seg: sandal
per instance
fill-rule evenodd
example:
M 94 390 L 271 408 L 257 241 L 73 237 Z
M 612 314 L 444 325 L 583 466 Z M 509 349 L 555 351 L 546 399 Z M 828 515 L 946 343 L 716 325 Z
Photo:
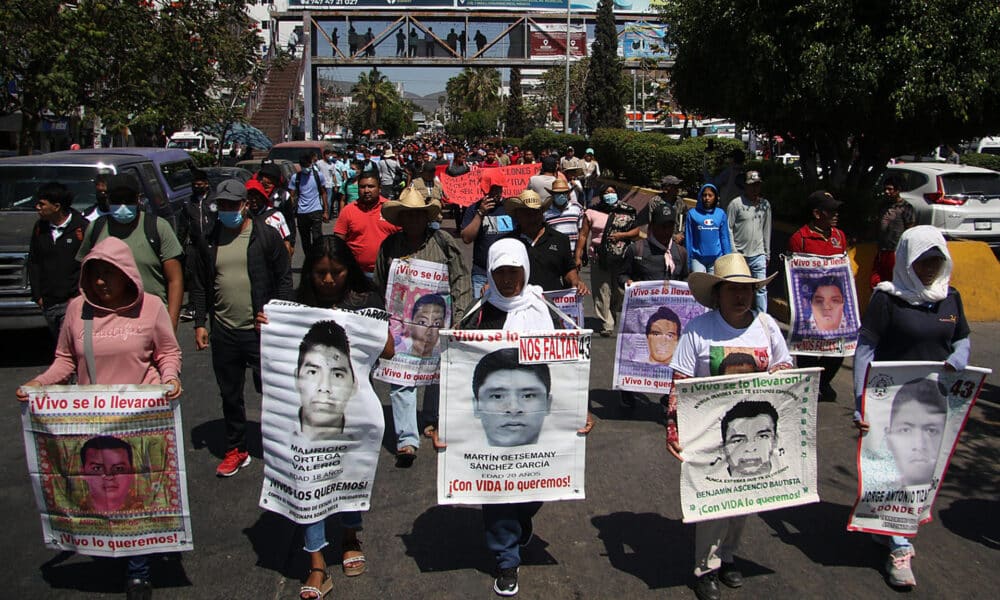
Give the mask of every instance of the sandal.
M 422 432 L 424 437 L 431 438 L 433 439 L 437 431 L 437 423 L 431 423 L 424 426 Z
M 344 574 L 349 577 L 359 576 L 366 571 L 366 558 L 362 550 L 360 541 L 355 537 L 352 539 L 345 539 L 342 544 L 343 548 L 343 552 L 342 565 Z
M 399 468 L 409 468 L 413 463 L 416 457 L 416 448 L 413 446 L 405 446 L 397 450 L 396 459 L 396 466 Z
M 309 573 L 318 572 L 323 572 L 323 579 L 319 587 L 304 585 L 300 587 L 299 596 L 300 600 L 320 600 L 330 593 L 333 587 L 332 580 L 329 575 L 324 569 L 316 568 L 311 568 Z M 305 594 L 315 594 L 308 596 Z

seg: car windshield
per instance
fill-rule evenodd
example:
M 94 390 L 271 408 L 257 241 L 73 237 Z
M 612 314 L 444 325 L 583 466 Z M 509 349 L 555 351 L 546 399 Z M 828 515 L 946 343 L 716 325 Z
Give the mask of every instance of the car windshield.
M 960 194 L 975 195 L 1000 196 L 1000 173 L 950 173 L 941 176 L 945 193 L 949 195 L 956 195 Z
M 66 185 L 74 195 L 72 206 L 78 210 L 87 208 L 95 203 L 94 179 L 100 171 L 93 166 L 51 166 L 12 165 L 8 166 L 0 166 L 0 211 L 35 211 L 35 193 L 43 184 L 55 181 Z
M 191 165 L 190 161 L 173 161 L 175 162 L 163 163 L 160 167 L 161 171 L 167 183 L 174 192 L 185 187 L 190 187 L 192 183 L 192 174 L 190 169 Z

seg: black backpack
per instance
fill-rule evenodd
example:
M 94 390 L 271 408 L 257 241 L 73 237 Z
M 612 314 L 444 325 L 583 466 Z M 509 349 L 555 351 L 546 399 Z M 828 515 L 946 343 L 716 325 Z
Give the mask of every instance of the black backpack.
M 144 236 L 156 256 L 160 258 L 161 244 L 161 240 L 157 228 L 157 217 L 147 211 L 141 211 L 142 213 Z M 106 227 L 108 220 L 108 216 L 104 215 L 95 220 L 90 230 L 89 242 L 91 250 L 96 245 L 100 232 Z
M 323 185 L 318 172 L 312 167 L 308 168 L 312 173 L 314 177 L 317 189 L 317 194 L 323 189 Z M 296 193 L 301 193 L 301 180 L 303 175 L 304 169 L 296 173 Z

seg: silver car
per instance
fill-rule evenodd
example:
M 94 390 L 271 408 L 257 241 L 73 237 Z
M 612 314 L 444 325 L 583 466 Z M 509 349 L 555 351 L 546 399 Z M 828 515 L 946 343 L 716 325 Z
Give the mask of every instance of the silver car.
M 1000 247 L 1000 173 L 983 168 L 945 163 L 907 163 L 891 165 L 881 177 L 879 190 L 887 179 L 896 178 L 899 182 L 901 196 L 916 209 L 918 224 L 926 224 L 938 227 L 947 238 L 983 241 L 994 247 Z

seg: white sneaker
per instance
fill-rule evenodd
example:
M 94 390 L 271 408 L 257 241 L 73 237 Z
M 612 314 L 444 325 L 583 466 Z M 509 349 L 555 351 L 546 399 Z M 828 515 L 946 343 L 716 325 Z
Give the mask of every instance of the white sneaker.
M 903 548 L 898 548 L 890 552 L 887 562 L 886 568 L 889 584 L 896 587 L 912 587 L 916 585 L 915 577 L 911 565 L 911 559 L 915 556 L 915 552 L 912 547 L 905 547 Z

